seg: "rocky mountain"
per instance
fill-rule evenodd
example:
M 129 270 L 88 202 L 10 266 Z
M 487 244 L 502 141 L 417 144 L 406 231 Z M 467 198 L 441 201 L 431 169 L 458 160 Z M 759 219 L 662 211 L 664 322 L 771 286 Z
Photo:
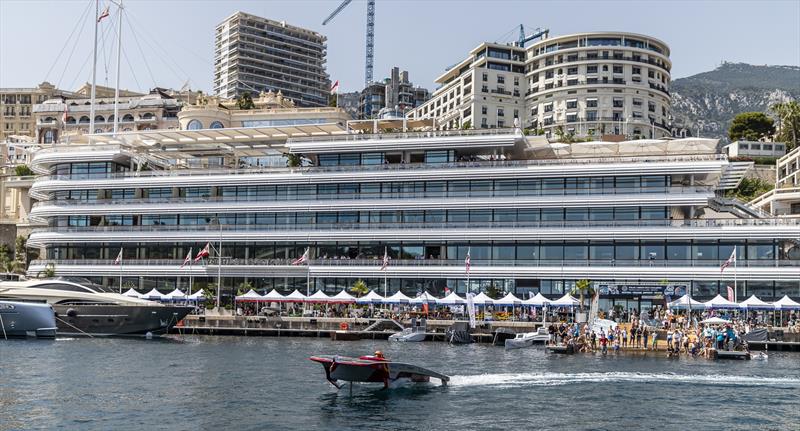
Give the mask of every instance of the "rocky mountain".
M 727 139 L 727 130 L 732 119 L 738 113 L 752 111 L 767 112 L 770 116 L 769 107 L 775 103 L 791 100 L 800 100 L 800 67 L 792 66 L 760 66 L 741 63 L 724 63 L 714 70 L 672 81 L 672 97 L 673 125 L 679 128 L 686 128 L 690 136 L 696 136 L 699 128 L 700 136 Z

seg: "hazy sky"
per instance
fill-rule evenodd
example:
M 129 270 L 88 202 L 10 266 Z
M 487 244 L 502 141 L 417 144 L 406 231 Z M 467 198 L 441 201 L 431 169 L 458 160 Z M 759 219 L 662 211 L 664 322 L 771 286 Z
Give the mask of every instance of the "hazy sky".
M 394 64 L 409 71 L 412 82 L 434 89 L 433 81 L 447 67 L 463 59 L 469 50 L 482 41 L 506 42 L 516 38 L 518 25 L 550 28 L 552 36 L 584 31 L 612 30 L 643 33 L 662 39 L 671 46 L 674 79 L 713 69 L 722 60 L 758 64 L 800 65 L 800 0 L 699 1 L 695 0 L 652 1 L 430 0 L 376 0 L 375 79 L 385 77 Z M 192 89 L 212 90 L 214 27 L 237 9 L 321 32 L 328 37 L 327 69 L 333 81 L 340 80 L 342 92 L 363 87 L 366 1 L 355 0 L 325 27 L 320 24 L 341 0 L 124 0 L 132 29 L 123 26 L 123 45 L 122 88 L 145 90 L 156 85 L 179 88 L 189 79 Z M 93 0 L 0 0 L 0 87 L 31 87 L 45 80 L 72 90 L 91 79 L 91 61 Z M 109 32 L 98 60 L 98 83 L 113 85 L 114 71 L 112 35 L 115 20 L 105 19 L 101 27 Z M 89 6 L 88 19 L 80 20 Z M 75 28 L 71 41 L 65 43 Z

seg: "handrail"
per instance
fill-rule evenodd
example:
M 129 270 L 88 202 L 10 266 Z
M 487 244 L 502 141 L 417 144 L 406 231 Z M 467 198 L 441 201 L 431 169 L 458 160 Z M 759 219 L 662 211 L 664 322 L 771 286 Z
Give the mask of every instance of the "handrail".
M 197 225 L 158 225 L 114 226 L 60 227 L 35 228 L 31 233 L 41 233 L 54 232 L 58 233 L 81 232 L 222 232 L 249 231 L 317 231 L 380 230 L 407 230 L 440 229 L 451 230 L 462 229 L 569 229 L 608 228 L 670 228 L 675 229 L 698 228 L 714 228 L 740 226 L 800 226 L 800 219 L 775 218 L 764 219 L 712 219 L 690 220 L 643 220 L 591 221 L 549 221 L 527 222 L 477 222 L 405 223 L 373 223 L 290 224 L 282 225 L 267 224 L 261 225 L 255 224 L 219 225 L 215 224 Z
M 719 260 L 669 260 L 665 259 L 653 260 L 644 259 L 636 260 L 593 259 L 579 260 L 549 259 L 533 259 L 529 260 L 517 259 L 472 259 L 471 264 L 475 267 L 485 266 L 496 267 L 508 266 L 513 267 L 546 266 L 595 266 L 628 267 L 719 267 Z M 274 266 L 279 267 L 288 266 L 304 271 L 307 266 L 351 267 L 356 266 L 382 266 L 382 258 L 374 257 L 370 259 L 360 258 L 353 259 L 347 258 L 321 258 L 311 259 L 301 266 L 292 265 L 293 259 L 236 258 L 222 257 L 222 266 Z M 459 267 L 464 265 L 463 259 L 429 259 L 391 259 L 388 267 L 427 267 L 434 266 Z M 94 266 L 109 266 L 120 267 L 111 259 L 66 259 L 54 260 L 41 259 L 31 261 L 31 266 L 42 266 L 50 264 L 57 266 L 77 265 Z M 800 261 L 790 260 L 749 259 L 751 260 L 737 260 L 738 267 L 793 267 L 800 266 Z M 125 265 L 150 266 L 181 266 L 184 259 L 125 259 Z M 205 264 L 194 264 L 194 266 L 218 266 L 218 259 L 213 257 Z
M 522 137 L 521 130 L 514 128 L 496 128 L 492 129 L 441 130 L 418 132 L 384 133 L 373 134 L 369 133 L 356 133 L 320 136 L 294 137 L 287 138 L 286 146 L 290 148 L 293 144 L 297 144 L 317 142 L 331 142 L 377 140 L 414 139 L 446 137 L 460 137 L 483 136 L 499 135 L 503 136 Z
M 464 161 L 440 163 L 419 163 L 364 165 L 315 166 L 297 167 L 266 167 L 238 169 L 234 168 L 220 168 L 208 169 L 192 168 L 167 170 L 131 171 L 106 174 L 101 174 L 97 177 L 87 178 L 75 178 L 71 175 L 46 175 L 37 177 L 36 182 L 55 180 L 84 181 L 102 179 L 137 178 L 160 177 L 199 176 L 232 176 L 277 173 L 310 174 L 337 172 L 371 172 L 388 170 L 395 171 L 446 169 L 511 167 L 527 167 L 569 165 L 586 165 L 602 163 L 606 164 L 619 163 L 646 163 L 700 161 L 722 161 L 727 160 L 727 156 L 719 154 L 701 155 L 626 156 L 612 157 L 556 159 L 510 160 L 496 160 Z
M 263 202 L 289 202 L 301 200 L 305 201 L 312 200 L 320 201 L 341 200 L 407 199 L 425 199 L 436 198 L 440 199 L 457 198 L 484 198 L 488 197 L 503 198 L 586 196 L 633 195 L 670 194 L 685 195 L 703 193 L 713 193 L 714 187 L 707 187 L 677 186 L 673 187 L 633 188 L 618 187 L 607 190 L 586 188 L 574 189 L 555 189 L 528 191 L 513 190 L 509 191 L 441 192 L 398 192 L 360 193 L 312 194 L 245 196 L 180 197 L 164 198 L 105 199 L 87 200 L 50 200 L 37 202 L 33 204 L 32 208 L 53 207 L 64 207 L 104 205 L 118 206 L 139 204 L 204 203 Z
M 761 195 L 748 202 L 747 201 L 747 205 L 759 207 L 767 203 L 768 199 L 774 195 L 786 193 L 796 193 L 800 192 L 800 186 L 795 187 L 786 187 L 773 189 L 764 193 Z

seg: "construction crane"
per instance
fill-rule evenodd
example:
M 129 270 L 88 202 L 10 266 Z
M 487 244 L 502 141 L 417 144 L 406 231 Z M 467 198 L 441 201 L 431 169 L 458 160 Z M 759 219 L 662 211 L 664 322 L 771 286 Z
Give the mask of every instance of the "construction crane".
M 375 0 L 367 0 L 367 13 L 366 36 L 366 48 L 365 71 L 365 88 L 373 81 L 374 42 L 374 31 L 375 23 L 374 19 L 375 11 Z M 322 25 L 326 25 L 346 7 L 350 4 L 352 0 L 344 0 L 322 23 Z
M 519 29 L 519 38 L 516 45 L 524 48 L 526 42 L 530 41 L 537 38 L 544 36 L 546 38 L 549 34 L 549 29 L 543 29 L 539 28 L 535 29 L 531 35 L 526 36 L 523 24 L 520 24 Z

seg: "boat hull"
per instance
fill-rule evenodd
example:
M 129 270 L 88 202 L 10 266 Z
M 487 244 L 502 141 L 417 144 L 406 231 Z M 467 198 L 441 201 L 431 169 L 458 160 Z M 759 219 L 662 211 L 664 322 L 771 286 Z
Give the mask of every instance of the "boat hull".
M 46 304 L 29 303 L 10 301 L 0 301 L 0 337 L 29 338 L 54 338 L 56 334 L 56 325 L 53 307 Z
M 193 307 L 180 306 L 104 305 L 54 305 L 58 335 L 80 336 L 85 335 L 100 336 L 139 335 L 160 335 L 168 332 L 191 311 Z
M 324 367 L 327 379 L 338 388 L 338 381 L 353 382 L 368 382 L 383 383 L 387 388 L 391 383 L 404 380 L 414 382 L 429 382 L 431 377 L 439 379 L 445 386 L 449 380 L 448 376 L 415 365 L 388 361 L 382 361 L 327 355 L 322 356 L 311 356 L 310 360 L 320 363 Z

